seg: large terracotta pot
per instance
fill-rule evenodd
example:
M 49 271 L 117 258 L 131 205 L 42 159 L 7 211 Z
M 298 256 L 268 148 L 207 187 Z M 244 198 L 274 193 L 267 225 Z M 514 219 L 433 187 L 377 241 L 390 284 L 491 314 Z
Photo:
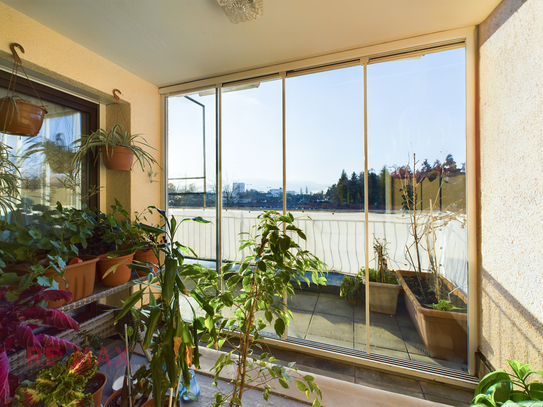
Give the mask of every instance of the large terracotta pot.
M 94 288 L 95 273 L 98 257 L 92 256 L 81 256 L 82 261 L 84 262 L 68 265 L 64 268 L 64 279 L 55 271 L 50 269 L 44 274 L 48 277 L 52 277 L 55 276 L 55 280 L 59 285 L 59 290 L 69 290 L 72 294 L 72 301 L 76 301 L 89 296 L 92 295 Z M 48 308 L 57 308 L 66 304 L 66 300 L 61 300 L 57 301 L 48 301 Z M 69 284 L 67 288 L 64 280 Z
M 108 146 L 106 151 L 106 146 L 101 146 L 101 152 L 103 161 L 106 168 L 111 170 L 115 170 L 130 171 L 132 167 L 134 156 L 133 152 L 129 148 L 125 147 L 118 146 L 114 147 Z
M 99 377 L 103 378 L 103 383 L 101 387 L 97 391 L 93 393 L 93 398 L 95 407 L 101 407 L 101 403 L 103 392 L 105 385 L 107 382 L 107 378 L 105 374 L 98 372 L 97 371 L 93 377 L 95 377 L 93 378 Z
M 109 258 L 103 258 L 98 261 L 98 269 L 104 285 L 110 287 L 118 286 L 124 284 L 130 280 L 131 270 L 128 265 L 132 263 L 134 253 L 124 256 Z M 115 270 L 107 273 L 110 270 L 117 264 L 119 264 Z
M 417 274 L 407 271 L 397 271 L 396 275 L 406 295 L 406 305 L 411 319 L 416 328 L 421 339 L 428 350 L 429 355 L 434 358 L 447 360 L 459 363 L 467 363 L 467 313 L 435 310 L 422 307 L 421 305 L 407 284 L 403 277 L 413 277 Z M 442 279 L 444 284 L 450 284 L 446 279 Z M 455 287 L 451 287 L 451 292 L 454 288 Z
M 45 114 L 47 114 L 47 111 L 44 107 L 35 105 L 25 101 L 17 100 L 15 101 L 17 108 L 15 111 L 12 101 L 7 98 L 2 98 L 0 101 L 0 132 L 19 136 L 36 136 L 41 129 Z
M 141 250 L 136 251 L 136 252 L 133 259 L 143 263 L 152 263 L 154 272 L 158 271 L 158 260 L 153 250 L 146 250 L 148 251 Z M 145 277 L 149 274 L 139 270 L 136 270 L 137 274 L 141 277 Z

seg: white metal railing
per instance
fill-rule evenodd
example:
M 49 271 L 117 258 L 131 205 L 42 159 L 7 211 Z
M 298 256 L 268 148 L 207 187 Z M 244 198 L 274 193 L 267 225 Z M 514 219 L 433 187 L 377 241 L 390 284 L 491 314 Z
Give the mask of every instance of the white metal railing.
M 297 224 L 307 236 L 306 243 L 298 239 L 298 243 L 305 249 L 309 250 L 327 264 L 329 270 L 349 274 L 356 274 L 364 264 L 364 212 L 309 212 L 293 211 Z M 451 222 L 437 231 L 436 252 L 440 273 L 465 292 L 467 280 L 467 230 L 458 222 Z M 401 213 L 369 213 L 369 229 L 370 237 L 384 238 L 388 241 L 389 268 L 406 270 L 410 268 L 405 256 L 405 247 L 413 241 L 409 233 L 409 217 Z M 231 209 L 222 212 L 222 245 L 223 261 L 241 261 L 248 251 L 238 252 L 240 232 L 251 232 L 251 227 L 257 224 L 257 217 L 262 211 Z M 208 224 L 204 225 L 194 222 L 185 222 L 179 229 L 175 238 L 180 242 L 193 248 L 201 259 L 215 259 L 216 238 L 214 225 Z M 196 208 L 178 209 L 169 209 L 169 213 L 177 218 L 191 218 L 199 216 L 216 224 L 216 210 Z M 429 264 L 426 252 L 421 251 L 422 267 L 427 269 Z M 372 240 L 370 243 L 370 267 L 375 267 L 373 260 Z

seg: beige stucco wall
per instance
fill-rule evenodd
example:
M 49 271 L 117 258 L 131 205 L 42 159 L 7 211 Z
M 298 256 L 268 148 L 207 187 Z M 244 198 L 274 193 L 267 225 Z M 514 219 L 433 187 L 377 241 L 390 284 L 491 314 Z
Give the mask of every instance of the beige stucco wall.
M 23 60 L 23 66 L 27 62 L 80 84 L 88 90 L 96 90 L 110 95 L 115 87 L 123 92 L 121 98 L 130 104 L 131 132 L 144 134 L 147 141 L 159 151 L 153 153 L 156 159 L 162 163 L 161 151 L 163 150 L 161 131 L 160 98 L 157 87 L 136 76 L 20 13 L 0 3 L 0 51 L 10 52 L 9 45 L 14 42 L 22 44 L 26 52 L 20 56 Z M 102 210 L 107 209 L 116 196 L 126 208 L 132 211 L 140 211 L 149 205 L 163 206 L 160 182 L 150 182 L 148 175 L 135 166 L 131 172 L 101 170 L 101 183 L 107 187 L 102 194 L 106 198 L 101 200 Z M 162 172 L 159 167 L 154 169 L 160 173 L 153 180 L 162 180 Z
M 539 369 L 543 367 L 543 2 L 539 0 L 504 0 L 479 28 L 480 60 L 480 250 L 480 348 L 495 368 L 506 366 L 506 359 L 515 359 L 528 363 Z

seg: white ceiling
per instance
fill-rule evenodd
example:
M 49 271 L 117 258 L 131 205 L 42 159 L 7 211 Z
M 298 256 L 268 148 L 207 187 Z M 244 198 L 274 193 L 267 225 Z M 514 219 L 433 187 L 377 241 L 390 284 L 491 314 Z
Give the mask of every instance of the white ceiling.
M 52 29 L 159 87 L 265 66 L 441 31 L 475 25 L 483 21 L 501 0 L 264 0 L 264 12 L 262 18 L 238 24 L 231 24 L 215 0 L 0 0 L 5 4 Z

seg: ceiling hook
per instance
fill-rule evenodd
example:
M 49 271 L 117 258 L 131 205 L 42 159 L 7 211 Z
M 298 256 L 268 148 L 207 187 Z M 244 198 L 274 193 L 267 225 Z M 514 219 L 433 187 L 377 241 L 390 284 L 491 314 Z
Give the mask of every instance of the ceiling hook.
M 120 99 L 120 97 L 116 94 L 122 95 L 121 91 L 118 89 L 114 89 L 113 91 L 113 95 L 115 98 L 118 103 Z
M 22 62 L 15 49 L 16 47 L 20 49 L 22 53 L 25 53 L 24 49 L 20 44 L 16 43 L 11 43 L 10 46 L 15 63 L 20 64 L 22 64 Z

